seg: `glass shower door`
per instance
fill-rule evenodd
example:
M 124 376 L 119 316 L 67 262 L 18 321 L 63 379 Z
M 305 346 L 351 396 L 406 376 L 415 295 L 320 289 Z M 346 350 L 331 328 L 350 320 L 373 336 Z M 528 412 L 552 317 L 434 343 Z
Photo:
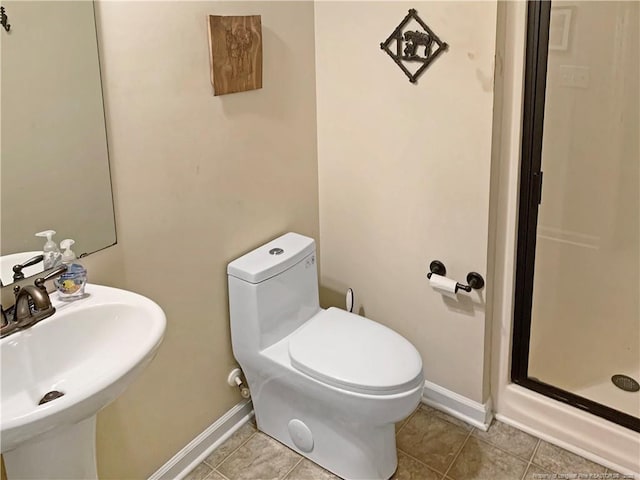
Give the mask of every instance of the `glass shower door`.
M 540 195 L 537 213 L 533 207 L 528 246 L 529 250 L 530 329 L 525 374 L 520 373 L 520 383 L 636 429 L 640 427 L 640 268 L 640 98 L 639 2 L 553 2 L 548 17 L 548 42 L 543 92 L 536 91 L 541 128 L 539 132 L 539 168 L 544 174 L 544 186 L 540 187 L 542 173 L 532 172 L 533 189 Z

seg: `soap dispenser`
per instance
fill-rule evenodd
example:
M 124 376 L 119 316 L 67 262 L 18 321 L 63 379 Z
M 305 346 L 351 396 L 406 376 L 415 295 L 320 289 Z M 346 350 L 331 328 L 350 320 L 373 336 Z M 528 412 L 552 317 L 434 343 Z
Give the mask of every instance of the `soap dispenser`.
M 60 299 L 64 301 L 72 301 L 85 296 L 84 291 L 87 280 L 87 270 L 80 264 L 71 248 L 75 242 L 71 239 L 66 239 L 60 242 L 60 246 L 65 250 L 62 254 L 62 263 L 67 266 L 67 271 L 55 280 L 54 283 L 59 293 Z
M 47 240 L 43 248 L 43 266 L 45 270 L 55 267 L 59 265 L 61 260 L 61 253 L 56 243 L 52 239 L 53 235 L 57 232 L 53 230 L 46 230 L 36 233 L 35 236 L 40 237 L 46 237 Z

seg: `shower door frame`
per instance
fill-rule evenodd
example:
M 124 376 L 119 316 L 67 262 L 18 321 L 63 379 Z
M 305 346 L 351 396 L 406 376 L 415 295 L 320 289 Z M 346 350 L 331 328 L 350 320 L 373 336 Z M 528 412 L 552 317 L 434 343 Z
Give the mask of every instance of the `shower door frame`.
M 511 378 L 512 382 L 556 400 L 596 415 L 640 433 L 640 418 L 625 413 L 528 376 L 532 309 L 538 212 L 542 196 L 542 154 L 547 66 L 551 4 L 548 0 L 528 0 L 523 109 L 518 224 L 512 351 Z

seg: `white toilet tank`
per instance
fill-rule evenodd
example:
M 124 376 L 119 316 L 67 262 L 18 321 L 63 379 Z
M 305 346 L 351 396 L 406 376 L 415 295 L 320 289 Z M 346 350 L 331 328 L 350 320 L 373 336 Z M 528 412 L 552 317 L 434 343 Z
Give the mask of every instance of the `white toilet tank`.
M 294 233 L 288 233 L 230 262 L 227 269 L 229 289 L 230 317 L 233 351 L 237 360 L 241 362 L 248 356 L 266 348 L 290 334 L 319 311 L 318 285 L 315 244 L 314 239 Z

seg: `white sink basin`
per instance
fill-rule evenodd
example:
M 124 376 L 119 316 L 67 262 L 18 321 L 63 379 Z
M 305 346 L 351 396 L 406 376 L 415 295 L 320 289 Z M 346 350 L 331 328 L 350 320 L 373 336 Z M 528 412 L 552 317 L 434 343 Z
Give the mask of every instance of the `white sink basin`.
M 158 305 L 144 297 L 127 291 L 91 284 L 86 287 L 87 298 L 68 303 L 59 301 L 56 293 L 50 294 L 57 313 L 30 328 L 0 339 L 1 369 L 1 393 L 0 416 L 2 452 L 18 450 L 25 444 L 56 436 L 57 430 L 95 416 L 97 412 L 119 396 L 134 378 L 152 359 L 163 338 L 166 324 L 165 315 Z M 55 390 L 63 392 L 63 396 L 42 405 L 37 404 L 46 393 Z M 6 468 L 11 479 L 10 457 Z

